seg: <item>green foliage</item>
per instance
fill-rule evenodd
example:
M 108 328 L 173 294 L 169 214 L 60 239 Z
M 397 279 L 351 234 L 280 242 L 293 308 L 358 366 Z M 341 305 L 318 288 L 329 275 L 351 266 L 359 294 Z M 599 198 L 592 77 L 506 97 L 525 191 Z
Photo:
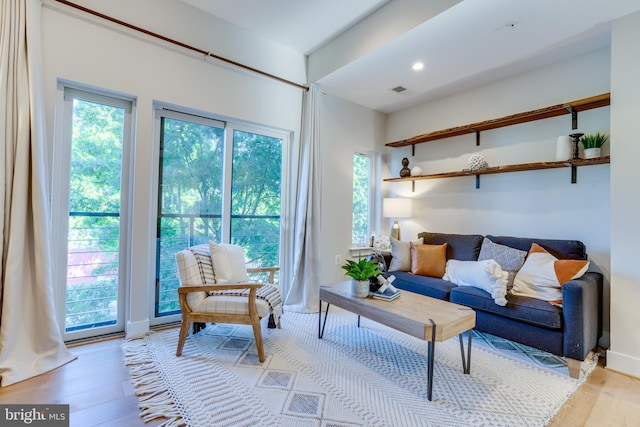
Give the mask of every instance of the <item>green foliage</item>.
M 607 140 L 608 140 L 609 136 L 603 133 L 597 132 L 593 134 L 586 134 L 579 139 L 584 149 L 595 148 L 601 148 Z
M 120 108 L 74 99 L 70 184 L 69 253 L 66 314 L 66 329 L 71 330 L 116 321 L 118 301 L 119 252 L 124 111 Z M 157 315 L 171 314 L 179 310 L 177 295 L 178 282 L 175 261 L 175 252 L 192 245 L 222 240 L 223 220 L 223 194 L 225 129 L 171 118 L 162 118 L 159 181 L 160 189 L 158 204 L 156 275 Z M 282 143 L 280 139 L 247 132 L 233 131 L 230 233 L 232 242 L 243 246 L 249 266 L 277 266 L 279 262 Z
M 354 154 L 353 159 L 353 194 L 352 217 L 352 242 L 362 242 L 363 238 L 369 235 L 370 220 L 369 216 L 370 208 L 369 203 L 371 167 L 371 157 L 359 154 Z
M 366 258 L 356 261 L 350 260 L 346 260 L 345 264 L 340 267 L 346 271 L 345 275 L 353 278 L 358 281 L 368 280 L 382 273 L 379 264 L 372 260 L 368 260 Z
M 179 285 L 176 275 L 175 253 L 188 246 L 222 240 L 223 215 L 224 129 L 175 119 L 163 118 L 161 175 L 162 191 L 159 209 L 158 228 L 159 265 L 157 269 L 158 297 L 158 314 L 169 314 L 179 309 L 176 290 Z M 279 266 L 280 221 L 281 203 L 280 197 L 282 152 L 282 140 L 264 135 L 234 130 L 232 148 L 230 242 L 243 246 L 249 267 Z M 256 280 L 264 280 L 264 277 L 251 277 Z

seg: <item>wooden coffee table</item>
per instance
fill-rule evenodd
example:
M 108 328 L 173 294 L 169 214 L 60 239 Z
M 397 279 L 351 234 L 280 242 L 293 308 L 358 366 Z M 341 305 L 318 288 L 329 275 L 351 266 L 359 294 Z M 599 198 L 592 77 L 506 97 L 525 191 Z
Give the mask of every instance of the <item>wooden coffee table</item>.
M 351 296 L 351 281 L 346 281 L 330 285 L 321 286 L 319 294 L 320 303 L 318 323 L 318 337 L 322 340 L 328 315 L 329 308 L 331 304 L 354 313 L 358 315 L 358 328 L 360 324 L 360 315 L 364 317 L 428 342 L 428 400 L 432 401 L 432 395 L 434 360 L 434 347 L 436 342 L 441 342 L 458 335 L 459 337 L 462 360 L 463 374 L 469 374 L 472 337 L 471 329 L 475 327 L 476 313 L 468 307 L 402 290 L 400 297 L 392 301 L 377 300 L 371 297 L 365 298 L 359 298 Z M 462 334 L 468 331 L 467 356 L 465 356 Z M 322 320 L 322 301 L 327 303 L 324 320 Z

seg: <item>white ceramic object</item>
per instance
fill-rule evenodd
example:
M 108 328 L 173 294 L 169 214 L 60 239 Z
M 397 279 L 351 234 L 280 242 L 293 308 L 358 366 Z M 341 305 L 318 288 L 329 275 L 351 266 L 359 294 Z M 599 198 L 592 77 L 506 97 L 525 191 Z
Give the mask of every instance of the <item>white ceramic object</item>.
M 423 170 L 418 166 L 414 166 L 411 170 L 411 176 L 419 176 L 423 174 Z
M 468 158 L 468 163 L 469 169 L 473 170 L 477 170 L 487 168 L 488 166 L 487 162 L 484 160 L 483 156 L 478 154 L 474 154 Z
M 556 160 L 559 161 L 567 160 L 572 158 L 574 145 L 572 141 L 572 138 L 567 135 L 558 137 L 557 141 L 556 154 Z

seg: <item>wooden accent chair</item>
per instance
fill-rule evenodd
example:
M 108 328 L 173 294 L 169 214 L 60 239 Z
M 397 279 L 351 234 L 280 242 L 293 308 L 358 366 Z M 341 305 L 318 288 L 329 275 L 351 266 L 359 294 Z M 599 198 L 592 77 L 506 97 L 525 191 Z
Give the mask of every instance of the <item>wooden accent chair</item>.
M 279 288 L 273 284 L 275 272 L 280 269 L 276 267 L 247 269 L 247 273 L 269 272 L 269 283 L 232 283 L 216 284 L 216 276 L 210 252 L 209 245 L 204 244 L 191 247 L 177 253 L 176 258 L 180 283 L 178 290 L 182 319 L 176 355 L 180 357 L 190 326 L 192 322 L 211 323 L 246 324 L 252 326 L 257 350 L 260 362 L 265 360 L 260 321 L 265 316 L 269 314 L 274 318 L 269 323 L 280 328 L 279 318 L 282 312 L 281 294 Z

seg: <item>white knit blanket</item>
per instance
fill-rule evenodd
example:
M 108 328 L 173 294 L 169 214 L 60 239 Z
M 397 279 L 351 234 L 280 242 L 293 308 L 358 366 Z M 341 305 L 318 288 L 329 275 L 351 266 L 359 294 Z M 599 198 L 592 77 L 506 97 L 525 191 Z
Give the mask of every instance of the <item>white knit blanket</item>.
M 317 338 L 318 314 L 285 313 L 282 318 L 282 329 L 264 331 L 266 362 L 259 364 L 250 326 L 232 325 L 213 325 L 188 338 L 181 357 L 176 357 L 177 329 L 158 332 L 124 343 L 125 361 L 129 368 L 145 421 L 164 416 L 166 426 L 302 426 L 403 426 L 545 426 L 596 365 L 596 359 L 584 362 L 580 380 L 570 378 L 562 358 L 488 335 L 474 333 L 470 375 L 463 375 L 458 338 L 436 344 L 433 401 L 427 401 L 427 343 L 364 318 L 357 328 L 356 315 L 331 307 L 323 339 Z

